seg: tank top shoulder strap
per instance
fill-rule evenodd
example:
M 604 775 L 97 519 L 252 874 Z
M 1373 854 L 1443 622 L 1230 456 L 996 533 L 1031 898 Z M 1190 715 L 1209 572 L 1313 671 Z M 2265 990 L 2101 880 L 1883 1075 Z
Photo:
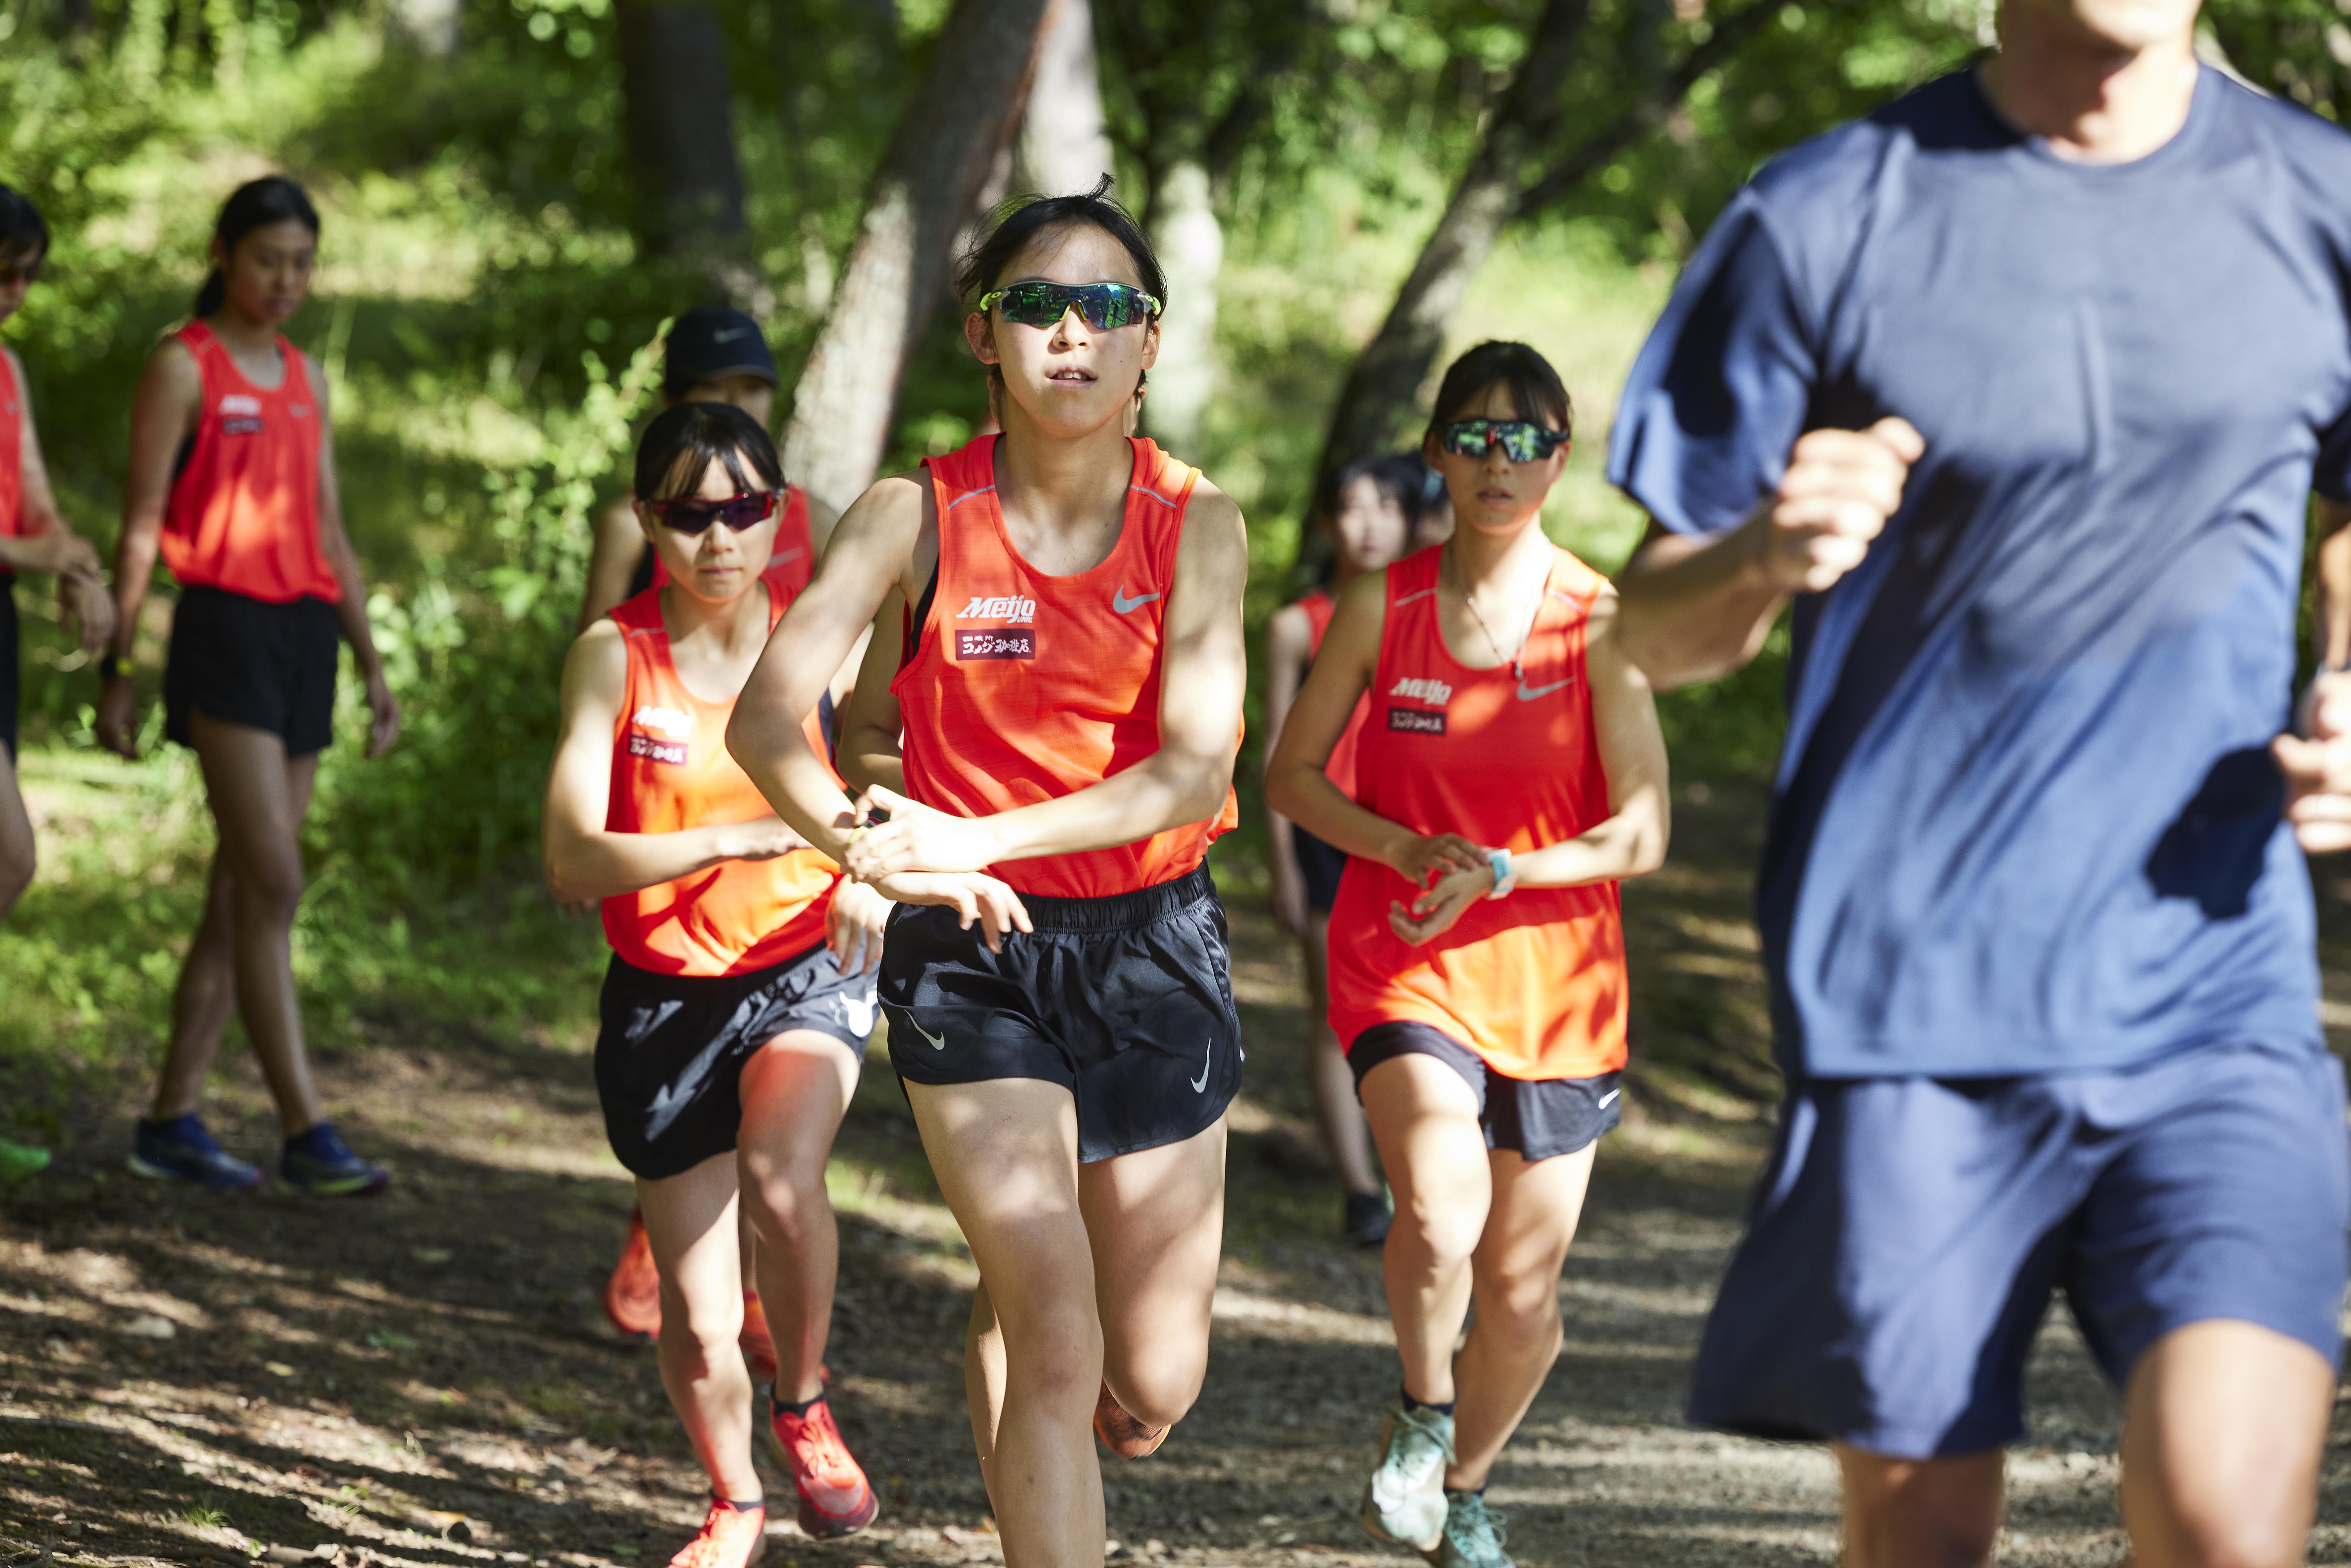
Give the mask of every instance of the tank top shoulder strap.
M 1397 656 L 1411 657 L 1413 639 L 1424 633 L 1424 617 L 1428 631 L 1433 631 L 1437 571 L 1441 557 L 1438 547 L 1431 547 L 1387 566 L 1383 572 L 1386 596 L 1379 651 L 1374 672 L 1375 683 L 1384 690 L 1386 669 Z
M 307 359 L 302 350 L 281 334 L 276 341 L 286 371 L 277 393 L 281 396 L 308 396 L 311 391 Z
M 943 532 L 948 513 L 962 503 L 995 488 L 993 458 L 996 435 L 981 435 L 953 452 L 926 457 L 924 462 L 936 495 Z
M 195 361 L 201 375 L 207 386 L 214 380 L 225 351 L 216 336 L 205 323 L 199 319 L 192 319 L 169 334 L 170 339 L 179 341 L 187 348 Z
M 1144 555 L 1161 573 L 1162 580 L 1172 581 L 1174 559 L 1189 500 L 1201 476 L 1200 471 L 1165 453 L 1148 438 L 1129 437 L 1134 455 L 1125 512 L 1125 525 L 1131 528 L 1140 525 Z

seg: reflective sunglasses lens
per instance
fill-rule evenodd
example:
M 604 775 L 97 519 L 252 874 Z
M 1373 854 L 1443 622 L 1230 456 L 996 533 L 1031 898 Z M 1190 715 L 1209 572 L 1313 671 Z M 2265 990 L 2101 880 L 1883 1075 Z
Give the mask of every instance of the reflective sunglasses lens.
M 1069 291 L 1058 286 L 1042 284 L 1021 284 L 1001 291 L 1000 308 L 1005 319 L 1017 324 L 1037 327 L 1050 327 L 1060 319 L 1069 305 Z
M 664 526 L 675 532 L 691 537 L 704 533 L 720 517 L 722 504 L 698 500 L 679 499 L 659 503 L 656 509 Z
M 1442 434 L 1441 444 L 1444 449 L 1456 455 L 1475 458 L 1483 457 L 1492 444 L 1491 427 L 1485 421 L 1468 421 L 1448 425 Z
M 718 516 L 734 532 L 745 531 L 766 520 L 773 513 L 776 498 L 773 492 L 737 496 L 722 504 Z

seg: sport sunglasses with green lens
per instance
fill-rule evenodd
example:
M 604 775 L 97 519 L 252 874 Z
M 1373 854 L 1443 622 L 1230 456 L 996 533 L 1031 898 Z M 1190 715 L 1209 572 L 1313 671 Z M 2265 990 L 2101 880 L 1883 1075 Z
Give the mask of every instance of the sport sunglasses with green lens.
M 1571 440 L 1570 433 L 1544 427 L 1527 421 L 1495 421 L 1477 419 L 1448 423 L 1440 433 L 1440 444 L 1445 451 L 1474 458 L 1482 458 L 1498 443 L 1510 463 L 1527 463 L 1546 460 Z
M 647 502 L 646 506 L 668 529 L 688 536 L 698 536 L 720 521 L 739 534 L 773 517 L 778 497 L 776 492 L 739 494 L 722 502 L 687 497 Z
M 1113 281 L 1074 286 L 1041 281 L 1024 281 L 986 294 L 977 307 L 983 313 L 999 306 L 1007 322 L 1046 329 L 1060 321 L 1071 305 L 1076 305 L 1088 326 L 1099 332 L 1144 323 L 1163 311 L 1162 301 L 1139 288 Z

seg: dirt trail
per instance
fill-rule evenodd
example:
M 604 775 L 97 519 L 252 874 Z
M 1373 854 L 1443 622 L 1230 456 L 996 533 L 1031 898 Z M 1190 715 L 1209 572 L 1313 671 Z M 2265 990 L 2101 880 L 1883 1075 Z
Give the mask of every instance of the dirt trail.
M 395 1163 L 400 1181 L 382 1201 L 334 1207 L 160 1190 L 122 1175 L 119 1157 L 139 1085 L 73 1113 L 56 1171 L 0 1200 L 0 1564 L 294 1562 L 655 1568 L 699 1520 L 702 1485 L 660 1392 L 650 1353 L 607 1330 L 594 1302 L 630 1196 L 601 1140 L 582 1037 L 469 1035 L 386 1014 L 324 1071 L 355 1139 Z M 1681 809 L 1674 868 L 1628 894 L 1638 1000 L 1634 1120 L 1604 1148 L 1588 1217 L 1562 1282 L 1567 1348 L 1492 1485 L 1521 1564 L 1798 1564 L 1834 1557 L 1834 1477 L 1823 1453 L 1693 1433 L 1678 1420 L 1690 1350 L 1768 1134 L 1760 984 L 1745 901 L 1757 801 L 1704 790 Z M 1250 1059 L 1249 1092 L 1234 1113 L 1231 1222 L 1207 1394 L 1160 1456 L 1105 1474 L 1116 1562 L 1311 1565 L 1411 1562 L 1364 1539 L 1351 1511 L 1394 1373 L 1375 1259 L 1329 1241 L 1337 1202 L 1311 1141 L 1298 1061 L 1303 1019 L 1288 946 L 1261 917 L 1234 911 Z M 831 1357 L 841 1421 L 884 1497 L 881 1524 L 851 1542 L 820 1546 L 778 1521 L 768 1561 L 780 1568 L 998 1562 L 962 1414 L 959 1336 L 972 1271 L 885 1067 L 862 1085 L 833 1179 L 844 1232 L 841 1300 Z M 2122 1556 L 2111 1503 L 2116 1406 L 2060 1313 L 2044 1334 L 2035 1369 L 2033 1434 L 2017 1455 L 2010 1564 L 2106 1564 Z M 2314 1561 L 2351 1564 L 2351 1421 L 2338 1425 Z M 268 1147 L 272 1120 L 242 1056 L 214 1121 L 233 1148 Z M 2330 957 L 2349 923 L 2329 890 Z

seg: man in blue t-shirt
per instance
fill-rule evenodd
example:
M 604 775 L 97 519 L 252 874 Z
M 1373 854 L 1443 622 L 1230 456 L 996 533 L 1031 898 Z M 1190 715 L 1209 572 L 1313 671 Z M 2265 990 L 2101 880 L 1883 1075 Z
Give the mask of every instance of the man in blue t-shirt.
M 2001 52 L 1787 154 L 1742 191 L 1709 235 L 1633 371 L 1614 433 L 1610 476 L 1654 516 L 1651 536 L 1620 583 L 1625 644 L 1660 686 L 1715 677 L 1750 658 L 1784 603 L 1796 602 L 1789 727 L 1758 896 L 1787 1097 L 1777 1151 L 1698 1353 L 1692 1416 L 1710 1426 L 1835 1442 L 1846 1485 L 1847 1568 L 1987 1562 L 2001 1519 L 2001 1448 L 2022 1434 L 2022 1367 L 2054 1291 L 2064 1289 L 2092 1352 L 2125 1392 L 2123 1509 L 2138 1564 L 2301 1563 L 2332 1401 L 2351 1197 L 2342 1075 L 2320 1034 L 2313 901 L 2302 852 L 2351 843 L 2351 674 L 2323 674 L 2304 740 L 2288 737 L 2300 574 L 2313 489 L 2322 507 L 2322 658 L 2351 662 L 2351 135 L 2195 62 L 2195 0 L 2007 0 Z

